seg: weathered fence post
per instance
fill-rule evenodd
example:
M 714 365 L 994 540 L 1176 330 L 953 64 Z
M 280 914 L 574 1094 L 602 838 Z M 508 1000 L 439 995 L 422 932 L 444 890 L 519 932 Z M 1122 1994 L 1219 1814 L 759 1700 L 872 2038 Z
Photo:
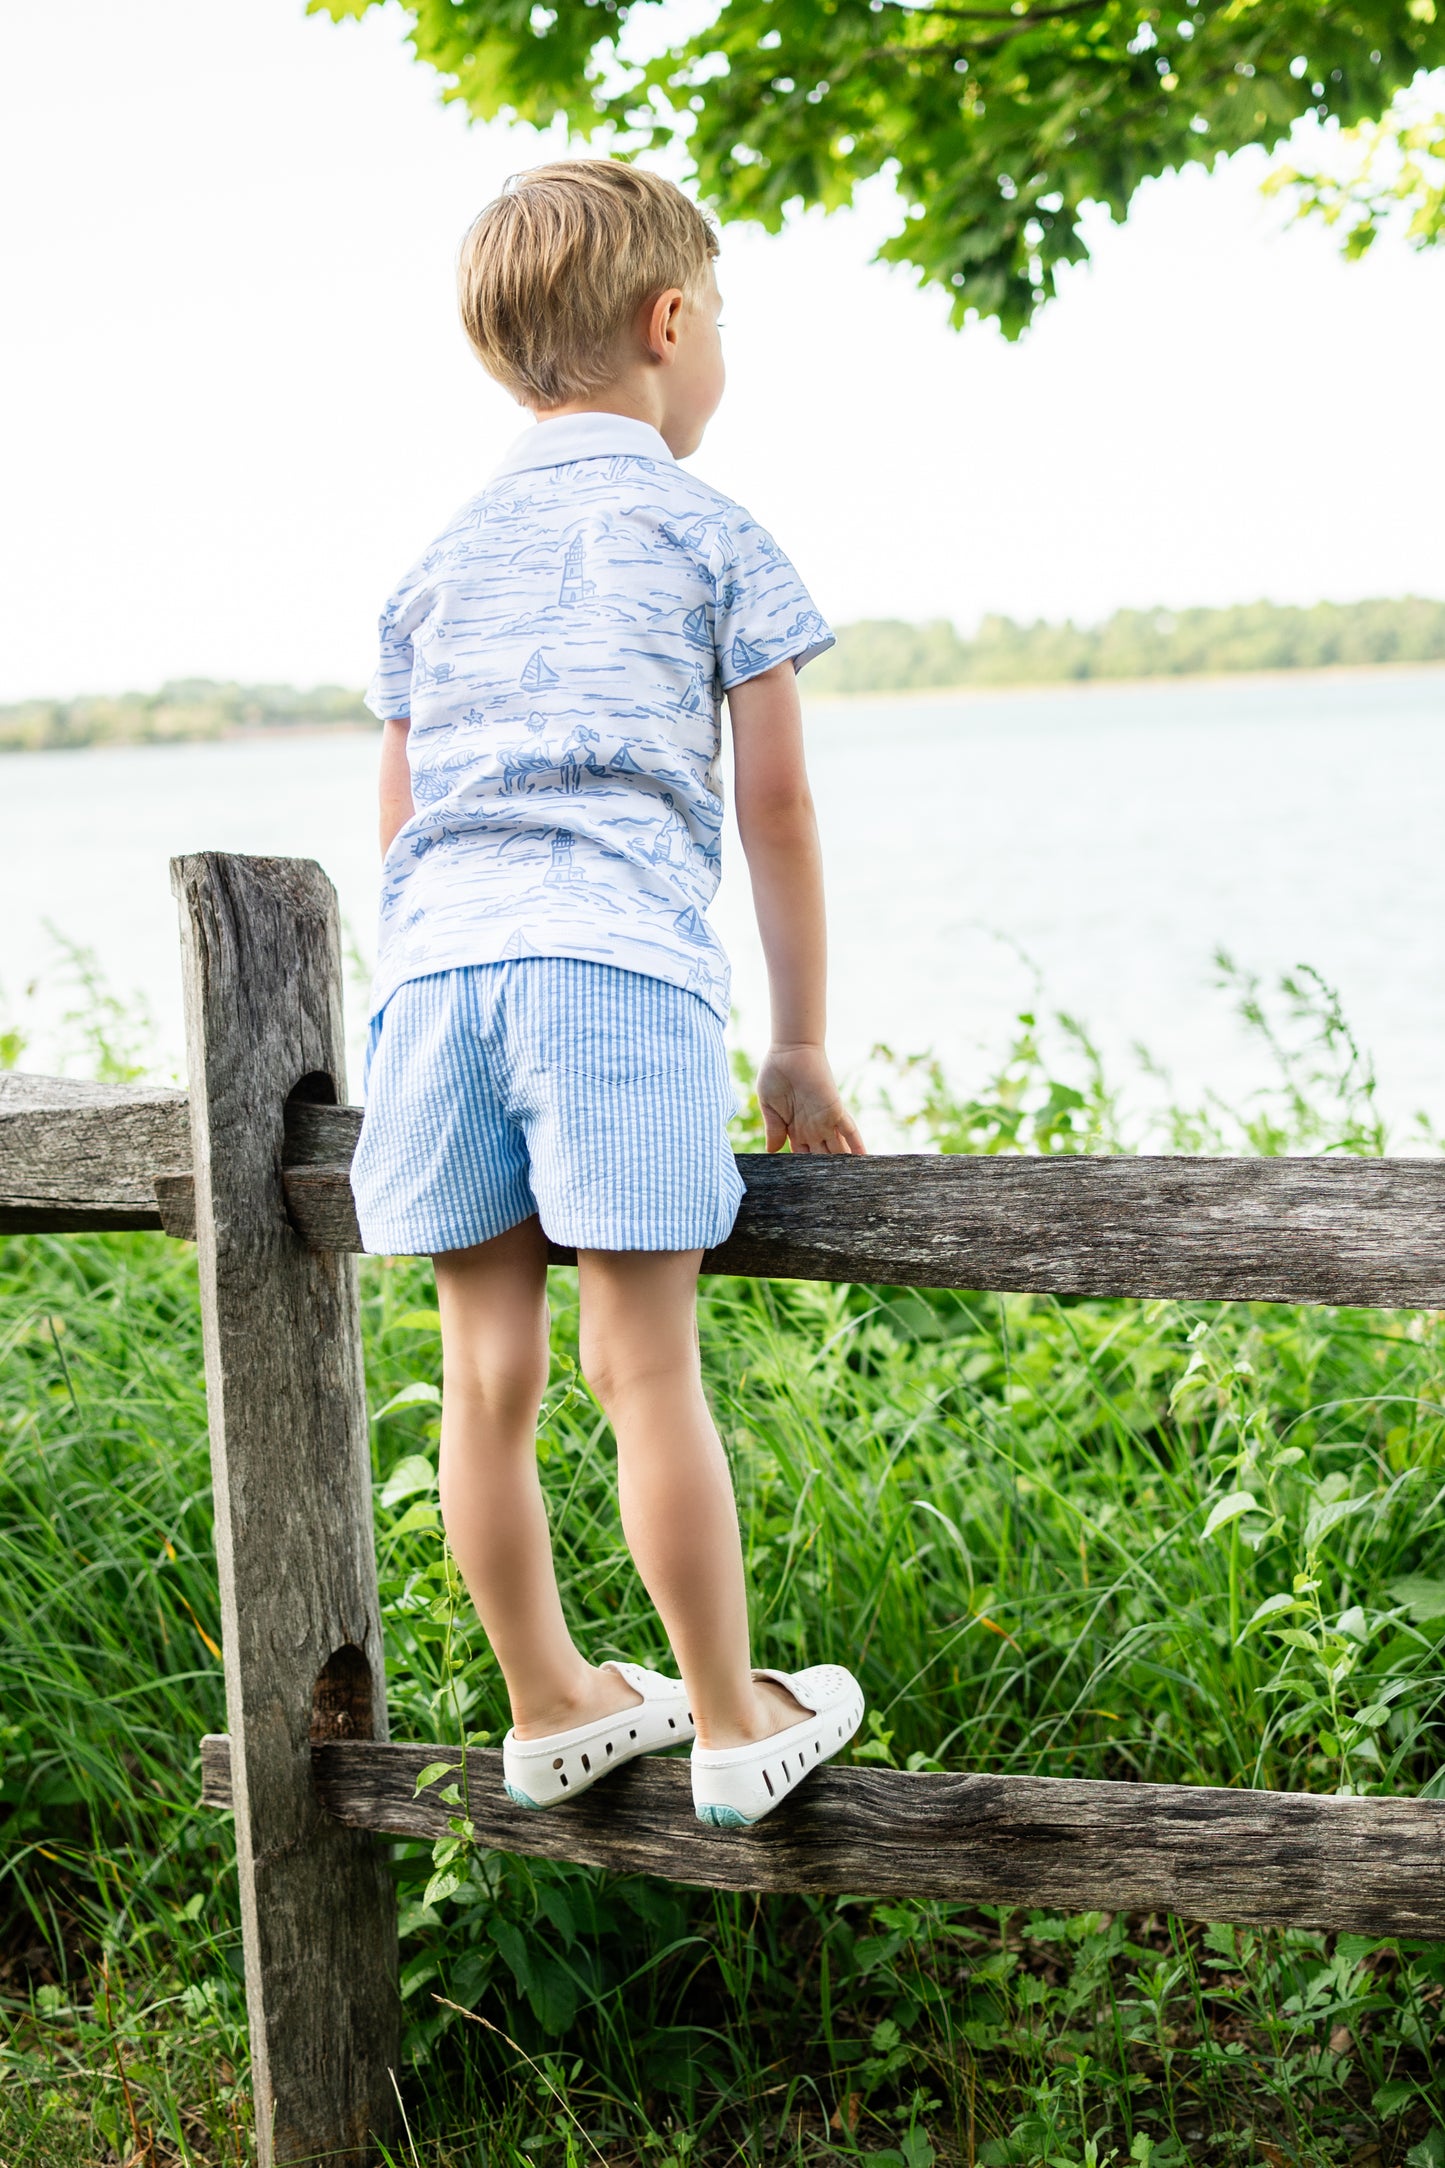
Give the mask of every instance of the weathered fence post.
M 394 1900 L 381 1841 L 326 1817 L 311 1782 L 313 1740 L 386 1737 L 385 1695 L 354 1260 L 308 1248 L 287 1219 L 280 1176 L 287 1103 L 344 1098 L 339 938 L 335 891 L 314 862 L 202 853 L 171 862 L 184 948 L 190 1110 L 230 1744 L 259 2151 L 262 2168 L 318 2158 L 359 2168 L 390 2121 L 399 2024 Z

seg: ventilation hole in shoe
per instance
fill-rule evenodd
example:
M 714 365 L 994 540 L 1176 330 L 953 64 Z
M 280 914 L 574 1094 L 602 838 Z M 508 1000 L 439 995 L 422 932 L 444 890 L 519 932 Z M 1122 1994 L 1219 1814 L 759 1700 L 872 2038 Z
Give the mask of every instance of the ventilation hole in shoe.
M 821 1755 L 821 1742 L 815 1740 L 815 1755 Z
M 668 1724 L 669 1728 L 675 1730 L 676 1728 L 676 1720 L 670 1717 L 668 1720 Z
M 553 1761 L 552 1765 L 555 1771 L 563 1768 L 563 1761 L 561 1757 L 556 1757 Z
M 590 1773 L 590 1757 L 584 1752 L 581 1756 L 581 1762 L 584 1772 Z
M 605 1753 L 609 1756 L 613 1754 L 614 1750 L 614 1742 L 608 1741 L 605 1746 Z
M 693 1712 L 689 1711 L 686 1712 L 686 1719 L 690 1724 L 694 1722 Z
M 783 1757 L 781 1765 L 784 1778 L 787 1779 L 790 1775 L 789 1765 L 786 1757 Z
M 637 1733 L 635 1729 L 631 1729 L 629 1733 L 630 1739 L 635 1741 L 637 1737 Z
M 770 1797 L 775 1795 L 775 1788 L 768 1771 L 765 1767 L 762 1772 L 765 1785 Z
M 560 1783 L 562 1787 L 567 1788 L 569 1781 L 567 1776 L 564 1772 L 560 1778 Z

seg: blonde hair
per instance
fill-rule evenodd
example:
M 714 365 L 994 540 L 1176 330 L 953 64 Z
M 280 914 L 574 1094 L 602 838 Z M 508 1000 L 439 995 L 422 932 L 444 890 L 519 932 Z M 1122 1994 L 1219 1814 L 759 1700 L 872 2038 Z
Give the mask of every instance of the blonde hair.
M 612 160 L 586 159 L 546 165 L 513 177 L 476 218 L 463 241 L 459 266 L 459 302 L 467 336 L 487 371 L 527 406 L 546 408 L 595 393 L 616 376 L 620 341 L 641 303 L 673 286 L 690 295 L 700 287 L 718 247 L 717 233 L 705 213 L 674 184 L 641 167 Z

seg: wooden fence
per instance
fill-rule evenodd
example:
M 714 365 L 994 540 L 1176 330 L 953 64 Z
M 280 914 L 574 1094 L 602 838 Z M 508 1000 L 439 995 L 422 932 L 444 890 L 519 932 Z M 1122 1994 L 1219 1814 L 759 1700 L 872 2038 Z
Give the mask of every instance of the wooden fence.
M 347 1173 L 361 1116 L 344 1101 L 339 929 L 332 887 L 312 862 L 198 854 L 173 861 L 185 968 L 189 1093 L 0 1076 L 0 1230 L 160 1228 L 199 1246 L 229 1733 L 202 1741 L 203 1799 L 235 1813 L 256 2115 L 262 2168 L 321 2158 L 360 2168 L 391 2124 L 399 2031 L 395 1906 L 382 1837 L 445 1835 L 446 1807 L 413 1790 L 421 1766 L 454 1751 L 437 1743 L 388 1743 L 355 1270 L 359 1241 Z M 512 1808 L 502 1791 L 498 1752 L 470 1752 L 470 1810 L 482 1845 L 728 1889 L 898 1894 L 1003 1903 L 1151 1910 L 1239 1922 L 1445 1938 L 1445 1802 L 1024 1777 L 829 1767 L 754 1833 L 713 1833 L 694 1821 L 686 1766 L 653 1758 L 620 1771 L 603 1790 L 540 1816 Z M 1445 1307 L 1445 1164 L 1433 1161 L 1140 1158 L 983 1159 L 905 1157 L 743 1160 L 748 1193 L 733 1236 L 704 1262 L 714 1272 L 1073 1294 Z

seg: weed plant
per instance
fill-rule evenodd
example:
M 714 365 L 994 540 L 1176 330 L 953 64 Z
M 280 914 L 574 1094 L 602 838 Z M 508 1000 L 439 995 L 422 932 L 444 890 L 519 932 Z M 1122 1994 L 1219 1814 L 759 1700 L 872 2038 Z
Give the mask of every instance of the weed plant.
M 718 1280 L 703 1289 L 707 1381 L 740 1488 L 760 1661 L 846 1660 L 863 1674 L 871 1715 L 855 1758 L 893 1765 L 1445 1796 L 1439 1645 L 1445 1634 L 1445 1339 L 1434 1316 L 1249 1305 L 1102 1302 Z M 403 1922 L 406 2129 L 392 2159 L 419 2167 L 856 2160 L 886 2168 L 1251 2162 L 1445 2168 L 1441 2030 L 1445 1949 L 1106 1914 L 715 1894 L 442 1845 L 392 1847 Z M 224 1724 L 209 1517 L 201 1347 L 191 1254 L 157 1236 L 0 1242 L 0 1994 L 0 2159 L 8 2168 L 245 2163 L 251 2158 L 230 1825 L 197 1807 L 199 1733 Z M 373 1259 L 362 1276 L 392 1717 L 396 1736 L 494 1743 L 507 1720 L 499 1680 L 443 1545 L 435 1501 L 439 1340 L 428 1268 Z M 539 1447 L 569 1608 L 589 1651 L 663 1661 L 666 1651 L 621 1543 L 607 1428 L 577 1371 L 574 1275 L 552 1279 L 554 1365 Z M 925 1061 L 885 1069 L 894 1118 L 934 1149 L 1067 1151 L 1136 1145 L 1084 1033 L 1028 1019 L 996 1076 L 967 1098 Z M 1246 982 L 1235 991 L 1277 1061 L 1277 1084 L 1236 1116 L 1213 1102 L 1159 1114 L 1154 1139 L 1188 1149 L 1379 1151 L 1373 1084 L 1326 989 L 1299 975 L 1271 1003 Z

